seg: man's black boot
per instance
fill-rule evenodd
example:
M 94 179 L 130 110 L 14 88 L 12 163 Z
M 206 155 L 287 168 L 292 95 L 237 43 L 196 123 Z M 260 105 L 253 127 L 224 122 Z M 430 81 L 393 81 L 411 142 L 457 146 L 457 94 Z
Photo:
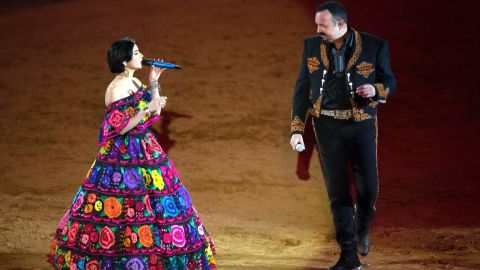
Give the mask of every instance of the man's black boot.
M 341 251 L 340 257 L 336 264 L 335 265 L 328 268 L 326 269 L 329 270 L 361 270 L 363 269 L 363 265 L 361 264 L 356 251 L 352 248 L 348 249 L 345 249 Z
M 358 234 L 356 234 L 357 249 L 358 253 L 362 256 L 367 256 L 369 252 L 370 241 L 369 240 L 369 234 L 367 233 L 362 236 Z

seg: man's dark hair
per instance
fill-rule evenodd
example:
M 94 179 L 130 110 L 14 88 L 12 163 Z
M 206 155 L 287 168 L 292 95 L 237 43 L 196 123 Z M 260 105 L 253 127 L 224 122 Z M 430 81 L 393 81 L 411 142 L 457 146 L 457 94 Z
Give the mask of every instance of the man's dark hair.
M 347 25 L 348 20 L 347 16 L 347 12 L 345 8 L 340 2 L 336 1 L 328 1 L 326 2 L 321 4 L 317 6 L 316 11 L 317 12 L 327 10 L 332 14 L 332 18 L 334 22 L 334 23 L 338 23 L 339 20 L 343 20 Z
M 125 67 L 123 63 L 124 61 L 128 62 L 132 59 L 133 53 L 133 48 L 135 44 L 135 40 L 127 37 L 126 37 L 112 43 L 107 53 L 107 57 L 109 68 L 112 73 L 119 73 L 124 71 Z

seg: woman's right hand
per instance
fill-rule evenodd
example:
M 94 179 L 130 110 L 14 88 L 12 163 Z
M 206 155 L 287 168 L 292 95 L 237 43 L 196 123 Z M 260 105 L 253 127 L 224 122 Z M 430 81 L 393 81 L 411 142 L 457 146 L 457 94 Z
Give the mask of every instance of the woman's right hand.
M 152 83 L 158 83 L 158 80 L 162 72 L 166 70 L 166 68 L 162 68 L 156 67 L 152 65 L 150 71 L 149 78 L 149 82 Z M 159 59 L 155 59 L 153 60 L 157 60 Z
M 152 111 L 159 111 L 163 108 L 164 108 L 166 104 L 167 98 L 166 96 L 155 96 L 150 102 L 148 105 L 149 110 Z

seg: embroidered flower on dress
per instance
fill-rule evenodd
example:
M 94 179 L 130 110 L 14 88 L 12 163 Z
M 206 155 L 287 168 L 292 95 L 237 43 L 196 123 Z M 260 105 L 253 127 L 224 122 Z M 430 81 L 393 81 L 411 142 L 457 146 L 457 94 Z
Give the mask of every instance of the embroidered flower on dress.
M 126 169 L 124 175 L 124 182 L 125 186 L 129 188 L 129 189 L 133 189 L 137 188 L 140 182 L 140 176 L 137 174 L 136 169 L 130 168 L 131 169 Z
M 105 226 L 100 232 L 100 237 L 99 242 L 101 247 L 105 249 L 108 249 L 114 245 L 115 239 L 114 233 L 113 233 L 109 227 Z
M 168 196 L 167 196 L 165 197 L 164 197 L 162 202 L 164 210 L 165 215 L 168 216 L 174 217 L 178 214 L 178 210 L 172 197 Z
M 109 187 L 110 183 L 110 177 L 106 176 L 104 176 L 101 178 L 101 182 L 102 186 L 107 187 Z
M 203 236 L 205 234 L 204 229 L 202 225 L 199 225 L 197 230 L 198 230 L 199 235 Z
M 136 257 L 132 257 L 127 261 L 125 265 L 127 270 L 144 270 L 145 268 L 145 267 L 142 260 Z
M 149 145 L 155 151 L 159 153 L 162 153 L 163 151 L 161 147 L 157 141 L 153 134 L 149 133 L 145 136 L 147 136 L 150 142 Z
M 169 179 L 173 179 L 174 175 L 174 174 L 170 168 L 167 168 L 167 176 Z
M 98 166 L 94 167 L 96 168 L 92 168 L 89 174 L 88 178 L 88 182 L 90 183 L 94 183 L 98 175 L 100 167 Z
M 184 229 L 182 226 L 176 225 L 172 225 L 171 230 L 172 230 L 172 234 L 173 244 L 178 247 L 182 247 L 184 246 L 186 242 Z
M 86 224 L 83 228 L 82 232 L 88 234 L 90 234 L 94 229 L 93 225 L 89 224 Z
M 118 198 L 112 197 L 108 197 L 104 202 L 104 211 L 106 215 L 110 218 L 114 218 L 118 217 L 121 213 L 122 209 L 122 206 L 117 199 Z
M 120 172 L 114 172 L 112 176 L 112 180 L 114 183 L 118 183 L 122 180 L 122 176 Z
M 128 208 L 127 211 L 127 216 L 130 217 L 134 217 L 135 213 L 135 210 L 132 208 Z
M 153 243 L 152 234 L 149 226 L 148 225 L 144 225 L 138 228 L 138 236 L 142 245 L 146 247 L 150 247 Z
M 86 205 L 85 205 L 84 209 L 84 213 L 88 214 L 92 212 L 93 209 L 93 205 L 89 203 Z
M 70 262 L 71 258 L 71 252 L 70 250 L 66 252 L 65 257 L 65 261 L 67 264 L 67 266 Z
M 149 195 L 147 195 L 145 196 L 143 201 L 146 207 L 146 208 L 150 215 L 153 215 L 153 211 L 151 205 Z
M 163 212 L 163 205 L 161 201 L 156 201 L 155 204 L 155 210 L 158 214 L 159 213 Z
M 101 211 L 103 207 L 103 203 L 100 201 L 96 201 L 94 205 L 95 212 L 96 211 L 98 212 Z
M 133 244 L 137 243 L 138 239 L 138 237 L 136 233 L 132 233 L 130 236 L 131 239 Z
M 89 239 L 89 235 L 87 234 L 83 234 L 81 238 L 81 242 L 86 245 L 87 244 L 88 244 Z
M 127 112 L 129 116 L 133 116 L 135 113 L 135 109 L 132 107 L 128 107 L 127 110 Z
M 172 238 L 170 233 L 167 232 L 163 234 L 162 241 L 167 244 L 170 244 L 172 242 Z
M 113 265 L 112 261 L 109 259 L 103 259 L 102 266 L 102 270 L 105 269 L 111 269 Z
M 126 116 L 124 113 L 119 110 L 115 110 L 111 112 L 109 117 L 108 120 L 108 124 L 109 124 L 114 128 L 118 128 L 121 124 L 125 118 Z
M 152 265 L 156 265 L 158 261 L 158 256 L 155 254 L 151 254 L 149 258 L 149 263 Z
M 84 199 L 84 197 L 83 199 L 84 194 L 85 193 L 81 192 L 77 194 L 77 197 L 72 207 L 73 212 L 74 211 L 77 211 L 83 203 Z
M 97 232 L 96 231 L 92 231 L 90 234 L 90 241 L 94 243 L 96 243 L 98 240 L 99 236 Z
M 160 190 L 162 190 L 164 188 L 165 184 L 162 177 L 157 170 L 152 170 L 151 174 L 153 179 L 154 186 L 155 186 Z
M 126 237 L 127 237 L 131 236 L 132 232 L 131 228 L 127 226 L 124 233 Z
M 129 248 L 131 243 L 131 239 L 129 238 L 125 238 L 123 241 L 123 245 L 127 248 Z
M 68 242 L 73 243 L 74 243 L 76 239 L 78 234 L 78 230 L 79 224 L 78 222 L 73 222 L 70 227 L 68 234 Z
M 179 193 L 181 196 L 182 200 L 179 200 L 183 207 L 189 208 L 191 204 L 191 200 L 189 195 L 184 186 L 179 189 Z
M 85 269 L 88 270 L 99 270 L 100 268 L 99 264 L 97 260 L 93 260 L 89 261 L 85 266 Z
M 145 209 L 145 204 L 141 201 L 137 201 L 135 204 L 135 210 L 138 212 L 143 212 Z

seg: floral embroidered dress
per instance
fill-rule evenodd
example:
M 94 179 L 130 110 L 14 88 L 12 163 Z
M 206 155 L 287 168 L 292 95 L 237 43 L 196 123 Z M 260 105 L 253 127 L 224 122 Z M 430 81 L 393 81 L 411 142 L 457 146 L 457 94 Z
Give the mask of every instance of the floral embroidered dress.
M 57 269 L 85 269 L 89 270 L 106 269 L 150 270 L 157 269 L 189 269 L 201 270 L 216 269 L 213 257 L 214 245 L 190 200 L 190 196 L 180 180 L 174 165 L 164 152 L 148 126 L 159 119 L 160 115 L 152 114 L 145 118 L 134 128 L 121 136 L 120 132 L 128 123 L 130 118 L 145 107 L 151 99 L 151 91 L 144 84 L 137 92 L 108 106 L 100 131 L 98 143 L 100 147 L 97 157 L 73 200 L 72 205 L 58 225 L 47 261 Z

